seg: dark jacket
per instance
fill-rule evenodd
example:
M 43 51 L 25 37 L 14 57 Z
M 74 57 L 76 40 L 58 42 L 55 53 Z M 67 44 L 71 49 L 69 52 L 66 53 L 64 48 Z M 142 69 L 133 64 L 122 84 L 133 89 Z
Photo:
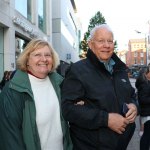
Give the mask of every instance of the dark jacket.
M 128 125 L 124 134 L 120 135 L 116 133 L 108 128 L 108 113 L 112 112 L 122 114 L 122 107 L 123 103 L 133 103 L 135 99 L 134 90 L 131 86 L 126 70 L 126 66 L 114 53 L 112 58 L 115 62 L 114 70 L 112 75 L 107 71 L 102 63 L 96 57 L 90 49 L 87 55 L 87 59 L 82 60 L 72 65 L 72 66 L 67 74 L 65 79 L 62 85 L 62 106 L 63 114 L 65 119 L 70 122 L 71 131 L 71 135 L 74 147 L 74 150 L 116 150 L 119 140 L 123 138 L 126 139 L 130 139 L 129 136 L 134 133 L 135 124 Z M 81 101 L 79 100 L 84 100 L 85 104 L 81 106 L 82 105 L 75 105 L 77 101 Z M 120 147 L 119 150 L 123 150 Z
M 15 71 L 5 71 L 2 79 L 0 83 L 0 90 L 2 90 L 6 83 L 12 78 L 15 73 Z
M 0 146 L 0 150 L 41 150 L 40 142 L 36 124 L 36 111 L 33 94 L 30 83 L 27 73 L 18 70 L 15 74 L 13 78 L 7 83 L 2 92 L 0 95 Z M 68 123 L 63 119 L 62 114 L 60 114 L 61 118 L 62 132 L 63 130 L 64 140 L 64 150 L 72 150 L 72 145 L 69 134 Z M 51 73 L 49 76 L 53 86 L 55 90 L 59 100 L 60 100 L 60 85 L 62 81 L 63 80 L 61 76 L 56 73 Z
M 140 111 L 139 112 L 141 116 L 150 116 L 150 81 L 146 79 L 145 75 L 144 74 L 144 73 L 140 75 L 137 79 L 135 85 L 137 89 L 138 98 L 139 108 Z

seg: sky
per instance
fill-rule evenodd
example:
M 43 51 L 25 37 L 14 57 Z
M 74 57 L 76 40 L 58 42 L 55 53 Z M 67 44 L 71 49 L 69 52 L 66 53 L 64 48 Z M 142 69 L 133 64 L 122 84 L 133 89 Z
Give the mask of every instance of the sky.
M 121 50 L 127 49 L 127 47 L 129 39 L 144 38 L 148 35 L 149 30 L 150 14 L 150 9 L 149 0 L 75 0 L 76 5 L 77 7 L 78 15 L 80 18 L 82 24 L 83 34 L 87 31 L 87 28 L 89 24 L 90 19 L 98 12 L 96 11 L 100 11 L 103 16 L 104 17 L 106 22 L 110 27 L 113 31 L 115 40 L 117 40 L 118 45 L 118 49 Z M 134 30 L 136 30 L 142 33 L 140 34 L 139 34 Z

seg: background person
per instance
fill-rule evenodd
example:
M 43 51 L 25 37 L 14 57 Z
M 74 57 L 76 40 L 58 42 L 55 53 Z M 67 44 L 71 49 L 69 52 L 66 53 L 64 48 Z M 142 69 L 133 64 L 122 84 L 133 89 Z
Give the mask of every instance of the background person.
M 114 52 L 114 41 L 113 34 L 111 30 L 108 25 L 104 24 L 95 27 L 91 32 L 91 35 L 88 43 L 90 48 L 87 53 L 87 58 L 76 63 L 72 65 L 66 76 L 62 85 L 62 109 L 64 117 L 70 124 L 71 137 L 72 139 L 74 150 L 125 150 L 134 132 L 135 128 L 135 119 L 137 115 L 137 108 L 134 101 L 136 97 L 135 92 L 133 88 L 130 83 L 127 72 L 127 68 L 125 64 L 120 60 Z M 124 113 L 122 112 L 124 103 Z
M 57 54 L 47 41 L 39 39 L 33 39 L 26 47 L 19 57 L 17 61 L 17 66 L 18 68 L 13 77 L 10 81 L 4 88 L 0 95 L 0 149 L 3 150 L 71 150 L 72 148 L 71 141 L 69 135 L 68 124 L 64 120 L 62 116 L 59 103 L 60 97 L 60 85 L 63 79 L 60 75 L 55 72 L 55 70 L 59 63 L 59 59 Z
M 139 106 L 140 112 L 140 116 L 142 126 L 144 123 L 144 130 L 140 140 L 140 150 L 149 150 L 150 146 L 150 65 L 148 65 L 146 72 L 143 72 L 137 79 L 135 85 L 137 89 L 138 97 Z
M 0 83 L 0 90 L 2 90 L 5 85 L 10 79 L 13 71 L 5 71 L 2 79 Z

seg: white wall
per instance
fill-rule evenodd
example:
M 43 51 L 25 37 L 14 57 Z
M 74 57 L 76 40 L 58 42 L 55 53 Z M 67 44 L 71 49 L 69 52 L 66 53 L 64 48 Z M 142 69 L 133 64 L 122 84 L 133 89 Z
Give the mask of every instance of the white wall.
M 75 23 L 76 23 L 76 21 L 74 13 L 70 0 L 52 0 L 53 7 L 52 8 L 52 19 L 53 17 L 52 26 L 52 30 L 53 34 L 52 41 L 54 47 L 59 54 L 61 60 L 69 62 L 75 62 L 80 59 L 79 58 L 78 48 L 76 47 L 75 49 L 74 45 L 78 45 L 76 44 L 77 40 L 78 42 L 76 32 L 74 26 L 73 20 L 72 21 L 71 17 L 73 18 Z M 67 58 L 67 54 L 69 54 L 71 55 L 71 59 L 69 60 L 65 59 Z M 56 44 L 57 42 L 61 44 Z M 72 15 L 70 16 L 70 13 Z M 61 34 L 60 35 L 60 36 L 57 35 Z

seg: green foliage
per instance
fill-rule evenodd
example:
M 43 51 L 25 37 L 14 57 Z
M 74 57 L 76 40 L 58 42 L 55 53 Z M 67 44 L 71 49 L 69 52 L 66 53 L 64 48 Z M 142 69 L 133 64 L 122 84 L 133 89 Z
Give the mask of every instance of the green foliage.
M 92 17 L 89 22 L 88 30 L 89 31 L 85 32 L 83 39 L 80 43 L 79 45 L 80 53 L 79 57 L 82 58 L 86 58 L 86 54 L 88 49 L 88 39 L 90 35 L 90 31 L 96 26 L 101 24 L 105 24 L 106 23 L 105 19 L 101 13 L 100 12 L 99 10 L 95 15 L 95 16 Z M 116 40 L 114 46 L 115 44 L 115 51 L 117 54 L 117 42 Z
M 117 55 L 117 49 L 118 45 L 116 40 L 114 43 L 114 51 Z
M 89 23 L 88 30 L 89 31 L 85 32 L 83 40 L 81 41 L 79 45 L 80 51 L 80 56 L 79 54 L 80 58 L 85 58 L 86 56 L 86 55 L 88 48 L 88 42 L 87 42 L 90 35 L 90 31 L 97 25 L 104 24 L 105 23 L 105 19 L 100 12 L 99 10 L 95 15 L 95 16 L 91 18 Z
M 90 31 L 97 25 L 104 24 L 105 23 L 105 19 L 99 11 L 95 14 L 95 16 L 91 18 L 89 23 L 87 36 L 91 35 L 90 34 Z

